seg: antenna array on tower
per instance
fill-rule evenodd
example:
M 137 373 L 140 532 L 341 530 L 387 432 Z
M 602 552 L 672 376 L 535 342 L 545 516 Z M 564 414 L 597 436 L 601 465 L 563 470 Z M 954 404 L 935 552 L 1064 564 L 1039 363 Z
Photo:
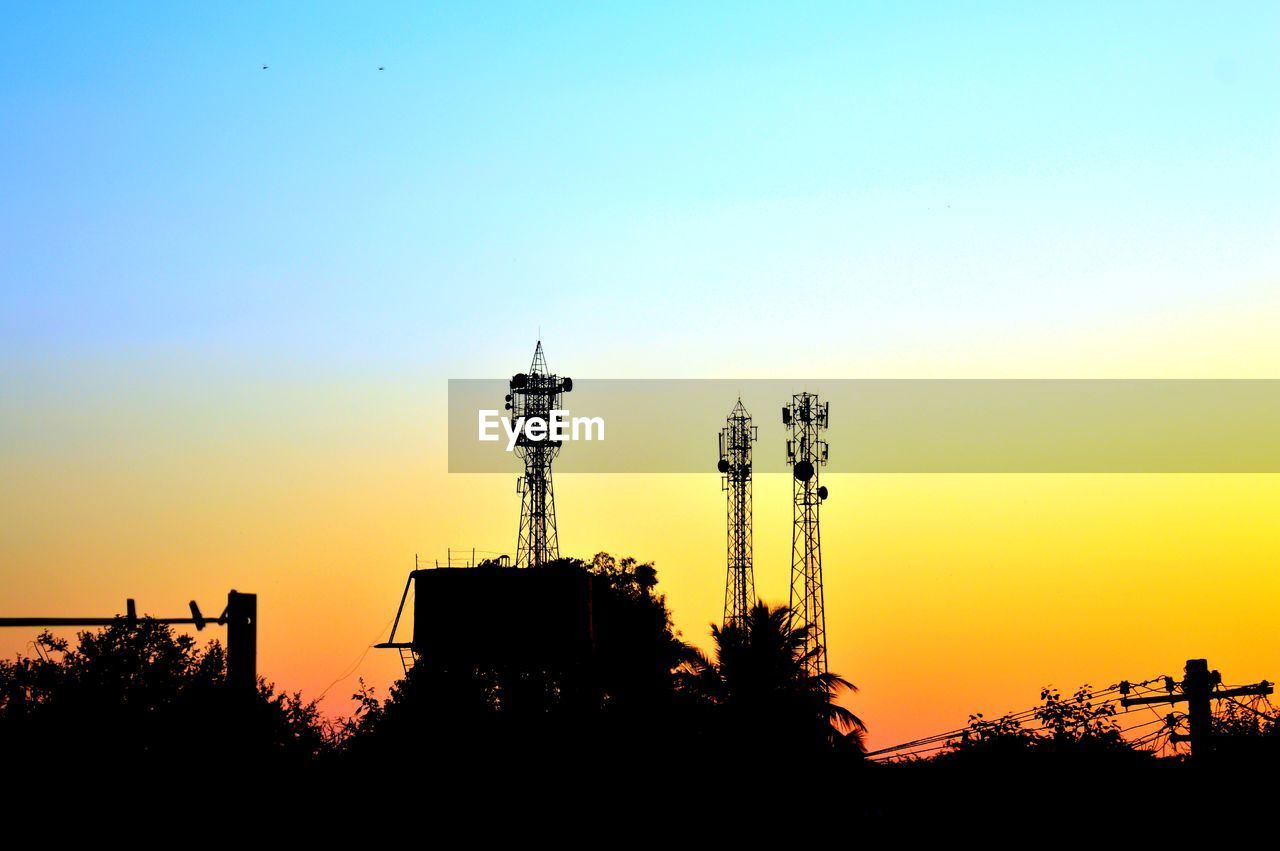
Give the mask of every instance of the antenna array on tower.
M 727 570 L 723 622 L 725 626 L 745 627 L 750 607 L 755 601 L 752 543 L 752 442 L 757 439 L 758 429 L 754 425 L 740 398 L 729 415 L 719 437 L 719 470 L 722 475 L 722 489 L 727 493 Z
M 526 419 L 539 418 L 545 422 L 549 420 L 551 412 L 561 408 L 562 394 L 572 390 L 572 379 L 549 374 L 542 346 L 538 341 L 528 374 L 515 374 L 511 379 L 505 403 L 518 430 L 515 453 L 525 462 L 525 473 L 517 482 L 517 491 L 523 495 L 516 561 L 516 567 L 536 567 L 559 558 L 559 553 L 552 476 L 552 463 L 562 445 L 560 440 L 530 438 L 523 428 Z
M 788 427 L 787 460 L 793 472 L 793 546 L 790 597 L 792 627 L 805 629 L 804 662 L 809 673 L 814 675 L 827 673 L 826 638 L 822 578 L 822 564 L 819 522 L 820 506 L 829 493 L 819 482 L 819 468 L 827 464 L 828 446 L 822 436 L 828 427 L 829 407 L 814 394 L 801 393 L 793 395 L 791 404 L 782 409 L 783 424 Z

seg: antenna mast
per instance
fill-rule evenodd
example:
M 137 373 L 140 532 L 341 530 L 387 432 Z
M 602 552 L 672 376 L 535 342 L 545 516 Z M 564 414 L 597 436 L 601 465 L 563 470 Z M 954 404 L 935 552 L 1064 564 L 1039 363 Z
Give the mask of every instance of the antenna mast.
M 793 471 L 793 547 L 790 594 L 792 628 L 805 628 L 805 667 L 811 675 L 827 673 L 827 663 L 819 517 L 820 504 L 828 497 L 827 487 L 819 485 L 819 468 L 828 462 L 828 445 L 822 437 L 828 426 L 828 403 L 822 403 L 816 394 L 802 393 L 793 395 L 791 404 L 782 409 L 782 421 L 789 429 L 787 460 Z
M 739 398 L 719 435 L 719 471 L 722 475 L 722 489 L 727 494 L 727 569 L 723 621 L 724 626 L 745 627 L 750 608 L 755 601 L 752 532 L 752 443 L 758 437 L 758 427 L 751 425 L 751 418 Z
M 545 422 L 549 421 L 551 411 L 561 409 L 562 394 L 572 390 L 572 379 L 549 374 L 541 343 L 539 339 L 528 374 L 515 374 L 510 381 L 510 391 L 506 398 L 506 406 L 512 413 L 512 421 L 519 430 L 515 451 L 525 464 L 525 473 L 517 482 L 517 492 L 522 494 L 521 516 L 518 537 L 516 567 L 536 567 L 558 558 L 559 554 L 552 477 L 552 462 L 560 450 L 561 442 L 546 436 L 542 439 L 532 439 L 525 433 L 524 424 L 528 418 L 539 418 Z

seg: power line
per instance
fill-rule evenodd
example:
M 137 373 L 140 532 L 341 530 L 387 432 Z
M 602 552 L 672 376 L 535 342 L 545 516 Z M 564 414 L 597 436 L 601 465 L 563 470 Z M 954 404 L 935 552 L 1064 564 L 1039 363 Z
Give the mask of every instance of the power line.
M 907 759 L 927 753 L 931 753 L 952 747 L 952 741 L 944 741 L 937 743 L 930 741 L 921 742 L 868 753 L 866 758 L 879 762 Z M 1123 737 L 1136 730 L 1148 728 L 1155 724 L 1165 724 L 1166 718 L 1156 718 L 1142 723 L 1119 728 L 1115 731 Z M 1051 724 L 1032 728 L 1020 728 L 1020 732 L 1030 736 L 1055 729 Z M 1129 744 L 1136 747 L 1156 738 L 1164 731 L 1157 730 Z M 956 738 L 948 734 L 947 738 Z M 885 751 L 895 751 L 890 753 Z
M 373 639 L 351 666 L 324 689 L 317 698 L 318 701 L 322 700 L 332 688 L 340 682 L 347 679 L 355 673 L 368 655 L 369 650 L 373 649 L 378 640 L 389 628 L 394 617 L 389 619 L 373 638 Z
M 1012 721 L 1017 722 L 1020 730 L 1033 734 L 1050 728 L 1046 727 L 1023 728 L 1021 722 L 1037 715 L 1045 710 L 1045 705 L 1041 704 L 1030 708 L 988 719 L 980 714 L 972 717 L 970 723 L 964 727 L 928 736 L 868 752 L 865 756 L 871 758 L 897 753 L 908 756 L 925 750 L 915 750 L 942 742 L 939 746 L 927 750 L 939 750 L 949 745 L 949 740 L 961 737 L 966 733 L 973 731 L 974 719 L 980 718 L 991 723 Z M 1096 708 L 1119 702 L 1121 697 L 1106 697 L 1121 691 L 1126 687 L 1145 689 L 1144 693 L 1157 690 L 1149 688 L 1154 683 L 1170 680 L 1166 675 L 1158 675 L 1137 683 L 1122 682 L 1113 684 L 1099 691 L 1087 692 L 1079 702 L 1073 696 L 1060 702 L 1081 704 L 1087 702 Z M 1126 729 L 1137 729 L 1137 726 Z

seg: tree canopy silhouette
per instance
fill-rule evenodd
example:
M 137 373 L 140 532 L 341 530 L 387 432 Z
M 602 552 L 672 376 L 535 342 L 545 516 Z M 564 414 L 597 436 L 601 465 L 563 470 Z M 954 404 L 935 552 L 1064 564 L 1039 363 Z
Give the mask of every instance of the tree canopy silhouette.
M 806 627 L 793 627 L 790 608 L 783 606 L 772 608 L 760 601 L 751 609 L 744 625 L 712 626 L 716 657 L 714 662 L 699 655 L 686 667 L 686 682 L 717 706 L 714 736 L 762 744 L 771 753 L 821 752 L 835 746 L 861 754 L 865 725 L 856 715 L 833 700 L 840 691 L 857 691 L 854 685 L 836 673 L 810 674 L 806 664 L 816 650 L 805 651 Z
M 588 658 L 542 662 L 519 658 L 495 661 L 486 653 L 469 662 L 465 652 L 451 653 L 449 659 L 422 658 L 382 699 L 363 683 L 355 696 L 359 709 L 344 727 L 344 751 L 350 758 L 383 761 L 406 751 L 453 763 L 486 755 L 494 757 L 618 753 L 644 749 L 675 728 L 673 707 L 679 702 L 673 674 L 693 653 L 675 633 L 664 596 L 656 593 L 657 573 L 652 564 L 601 552 L 588 561 L 566 558 L 524 571 L 581 571 L 592 578 L 592 648 Z M 464 649 L 470 638 L 460 633 L 455 642 Z
M 68 767 L 87 765 L 189 765 L 195 760 L 235 758 L 299 763 L 319 754 L 326 744 L 315 702 L 305 702 L 299 694 L 277 693 L 273 685 L 260 678 L 253 695 L 234 694 L 226 685 L 226 652 L 216 639 L 201 648 L 191 636 L 175 633 L 171 627 L 143 617 L 134 621 L 121 618 L 101 630 L 81 632 L 74 643 L 43 632 L 34 642 L 35 655 L 0 661 L 0 748 L 13 763 Z

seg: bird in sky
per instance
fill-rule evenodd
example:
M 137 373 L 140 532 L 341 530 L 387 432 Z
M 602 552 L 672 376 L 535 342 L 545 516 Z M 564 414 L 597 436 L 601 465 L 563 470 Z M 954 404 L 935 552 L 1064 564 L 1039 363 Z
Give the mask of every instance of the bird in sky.
M 379 65 L 378 70 L 381 71 L 385 70 L 384 66 L 380 66 Z
M 262 70 L 267 70 L 269 66 L 265 64 L 264 64 L 261 66 Z

